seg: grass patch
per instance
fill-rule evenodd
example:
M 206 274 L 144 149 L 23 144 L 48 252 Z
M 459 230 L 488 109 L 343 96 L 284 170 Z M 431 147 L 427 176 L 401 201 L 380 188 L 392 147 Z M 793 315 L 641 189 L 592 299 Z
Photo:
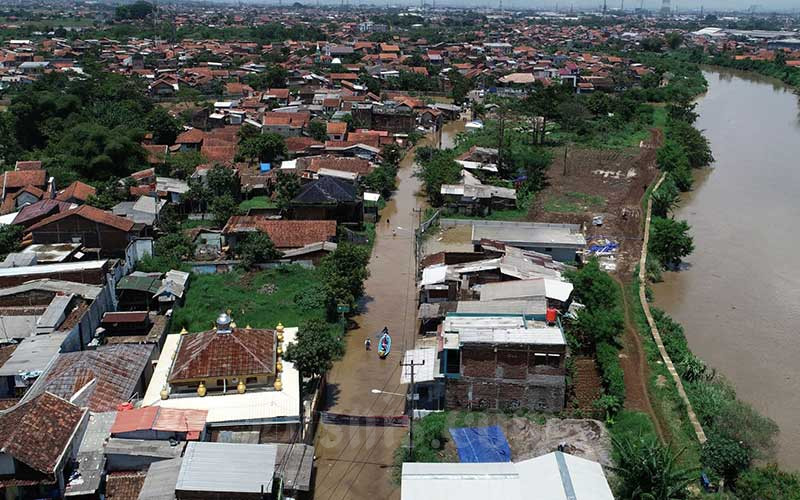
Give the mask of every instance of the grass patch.
M 174 332 L 184 327 L 191 332 L 207 330 L 222 310 L 230 309 L 235 322 L 242 327 L 248 324 L 255 328 L 273 328 L 280 322 L 288 326 L 296 326 L 308 319 L 325 319 L 324 297 L 318 286 L 317 270 L 295 265 L 291 265 L 263 271 L 247 273 L 237 272 L 214 274 L 193 275 L 190 284 L 184 305 L 175 311 L 172 323 Z
M 694 430 L 688 419 L 685 405 L 678 393 L 677 388 L 669 372 L 661 359 L 660 353 L 653 339 L 638 296 L 638 279 L 634 278 L 633 282 L 627 291 L 632 308 L 635 322 L 642 339 L 649 370 L 648 391 L 654 411 L 658 414 L 660 422 L 666 426 L 664 430 L 670 438 L 670 444 L 677 450 L 686 449 L 681 458 L 682 464 L 689 467 L 698 467 L 700 463 L 700 453 L 701 447 L 695 436 Z
M 578 213 L 590 210 L 595 210 L 604 207 L 606 202 L 605 198 L 601 196 L 577 192 L 569 192 L 562 195 L 548 199 L 544 204 L 544 210 L 555 213 Z
M 203 220 L 187 219 L 182 222 L 180 228 L 186 230 L 184 229 L 205 228 L 215 228 L 215 222 L 209 219 Z
M 609 431 L 613 438 L 635 437 L 640 436 L 658 438 L 653 423 L 648 415 L 642 412 L 626 410 L 621 410 L 614 418 L 613 425 L 609 426 Z
M 496 210 L 485 216 L 476 216 L 454 213 L 442 212 L 441 217 L 453 219 L 476 220 L 512 221 L 520 221 L 524 219 L 528 212 L 528 208 L 518 209 L 500 210 Z
M 239 206 L 239 209 L 245 213 L 251 209 L 265 209 L 276 208 L 277 204 L 271 199 L 267 196 L 257 196 L 250 199 L 242 201 Z

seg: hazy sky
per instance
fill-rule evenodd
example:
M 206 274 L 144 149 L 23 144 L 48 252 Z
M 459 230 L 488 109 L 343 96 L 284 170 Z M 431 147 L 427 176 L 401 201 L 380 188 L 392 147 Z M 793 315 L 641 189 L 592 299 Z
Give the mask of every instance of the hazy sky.
M 800 12 L 800 0 L 671 0 L 673 8 L 677 6 L 680 10 L 699 9 L 701 5 L 707 10 L 746 10 L 755 5 L 756 11 L 765 12 L 778 10 Z M 562 11 L 572 5 L 576 8 L 589 8 L 602 6 L 603 0 L 502 0 L 505 8 L 550 8 L 554 9 L 557 5 Z M 437 0 L 441 5 L 486 6 L 496 6 L 499 0 Z M 662 0 L 644 0 L 644 7 L 652 10 L 660 8 Z M 625 9 L 629 9 L 641 6 L 641 0 L 624 0 Z M 607 0 L 609 8 L 619 8 L 621 0 Z M 400 0 L 400 4 L 407 3 Z

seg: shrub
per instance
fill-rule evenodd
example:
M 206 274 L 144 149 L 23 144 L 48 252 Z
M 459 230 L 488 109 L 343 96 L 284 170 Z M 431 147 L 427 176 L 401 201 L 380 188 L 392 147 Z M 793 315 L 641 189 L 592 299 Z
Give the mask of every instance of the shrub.
M 624 373 L 619 363 L 618 350 L 615 346 L 604 342 L 597 344 L 596 353 L 596 357 L 601 373 L 606 394 L 616 397 L 622 406 L 625 400 L 625 394 Z
M 796 474 L 780 471 L 776 465 L 772 464 L 765 467 L 750 469 L 741 474 L 735 485 L 735 492 L 738 498 L 745 499 L 774 500 L 800 500 L 800 478 Z
M 751 461 L 751 455 L 750 451 L 742 442 L 734 440 L 717 433 L 712 433 L 709 437 L 708 441 L 703 445 L 701 456 L 701 461 L 704 466 L 710 468 L 727 482 L 731 484 L 735 482 L 740 473 L 748 468 Z

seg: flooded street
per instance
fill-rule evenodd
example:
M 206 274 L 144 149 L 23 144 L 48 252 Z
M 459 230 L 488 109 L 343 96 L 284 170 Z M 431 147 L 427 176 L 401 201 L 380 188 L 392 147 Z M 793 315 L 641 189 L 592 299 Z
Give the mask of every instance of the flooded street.
M 699 100 L 697 127 L 703 130 L 710 141 L 716 160 L 714 167 L 697 174 L 694 191 L 687 195 L 676 216 L 690 221 L 696 250 L 687 260 L 691 267 L 685 272 L 665 274 L 665 282 L 654 286 L 657 306 L 665 310 L 684 326 L 691 350 L 733 382 L 739 396 L 776 421 L 781 429 L 778 463 L 787 469 L 800 470 L 800 309 L 800 266 L 793 260 L 800 238 L 797 232 L 800 209 L 797 194 L 800 178 L 800 126 L 798 120 L 798 97 L 785 87 L 771 80 L 729 71 L 705 73 L 709 86 L 708 94 Z
M 419 197 L 420 182 L 414 175 L 413 150 L 403 159 L 398 175 L 398 189 L 383 211 L 376 227 L 376 239 L 369 267 L 371 277 L 365 282 L 366 294 L 361 314 L 353 319 L 359 327 L 348 332 L 346 354 L 328 374 L 328 400 L 323 410 L 354 415 L 386 416 L 399 415 L 404 413 L 406 387 L 400 384 L 400 361 L 405 350 L 414 347 L 417 324 L 417 297 L 415 279 L 414 230 L 424 205 L 424 199 Z M 314 491 L 316 499 L 399 499 L 399 486 L 390 483 L 393 454 L 406 435 L 407 429 L 332 425 L 320 423 L 316 440 L 317 468 Z M 391 355 L 383 361 L 376 354 L 377 334 L 386 325 L 392 337 Z M 451 144 L 456 133 L 463 129 L 463 122 L 453 122 L 444 126 L 442 144 Z M 373 351 L 365 351 L 364 342 L 367 337 L 372 338 Z M 432 144 L 427 138 L 420 145 Z M 372 389 L 385 392 L 373 394 Z

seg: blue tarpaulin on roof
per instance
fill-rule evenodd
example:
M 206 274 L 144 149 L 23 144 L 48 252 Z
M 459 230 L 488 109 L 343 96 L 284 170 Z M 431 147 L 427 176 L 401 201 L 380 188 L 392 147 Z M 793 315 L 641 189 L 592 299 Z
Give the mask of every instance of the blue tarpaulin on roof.
M 449 428 L 450 433 L 456 445 L 461 463 L 511 462 L 511 453 L 509 445 L 503 432 L 497 425 L 489 427 L 467 428 Z

